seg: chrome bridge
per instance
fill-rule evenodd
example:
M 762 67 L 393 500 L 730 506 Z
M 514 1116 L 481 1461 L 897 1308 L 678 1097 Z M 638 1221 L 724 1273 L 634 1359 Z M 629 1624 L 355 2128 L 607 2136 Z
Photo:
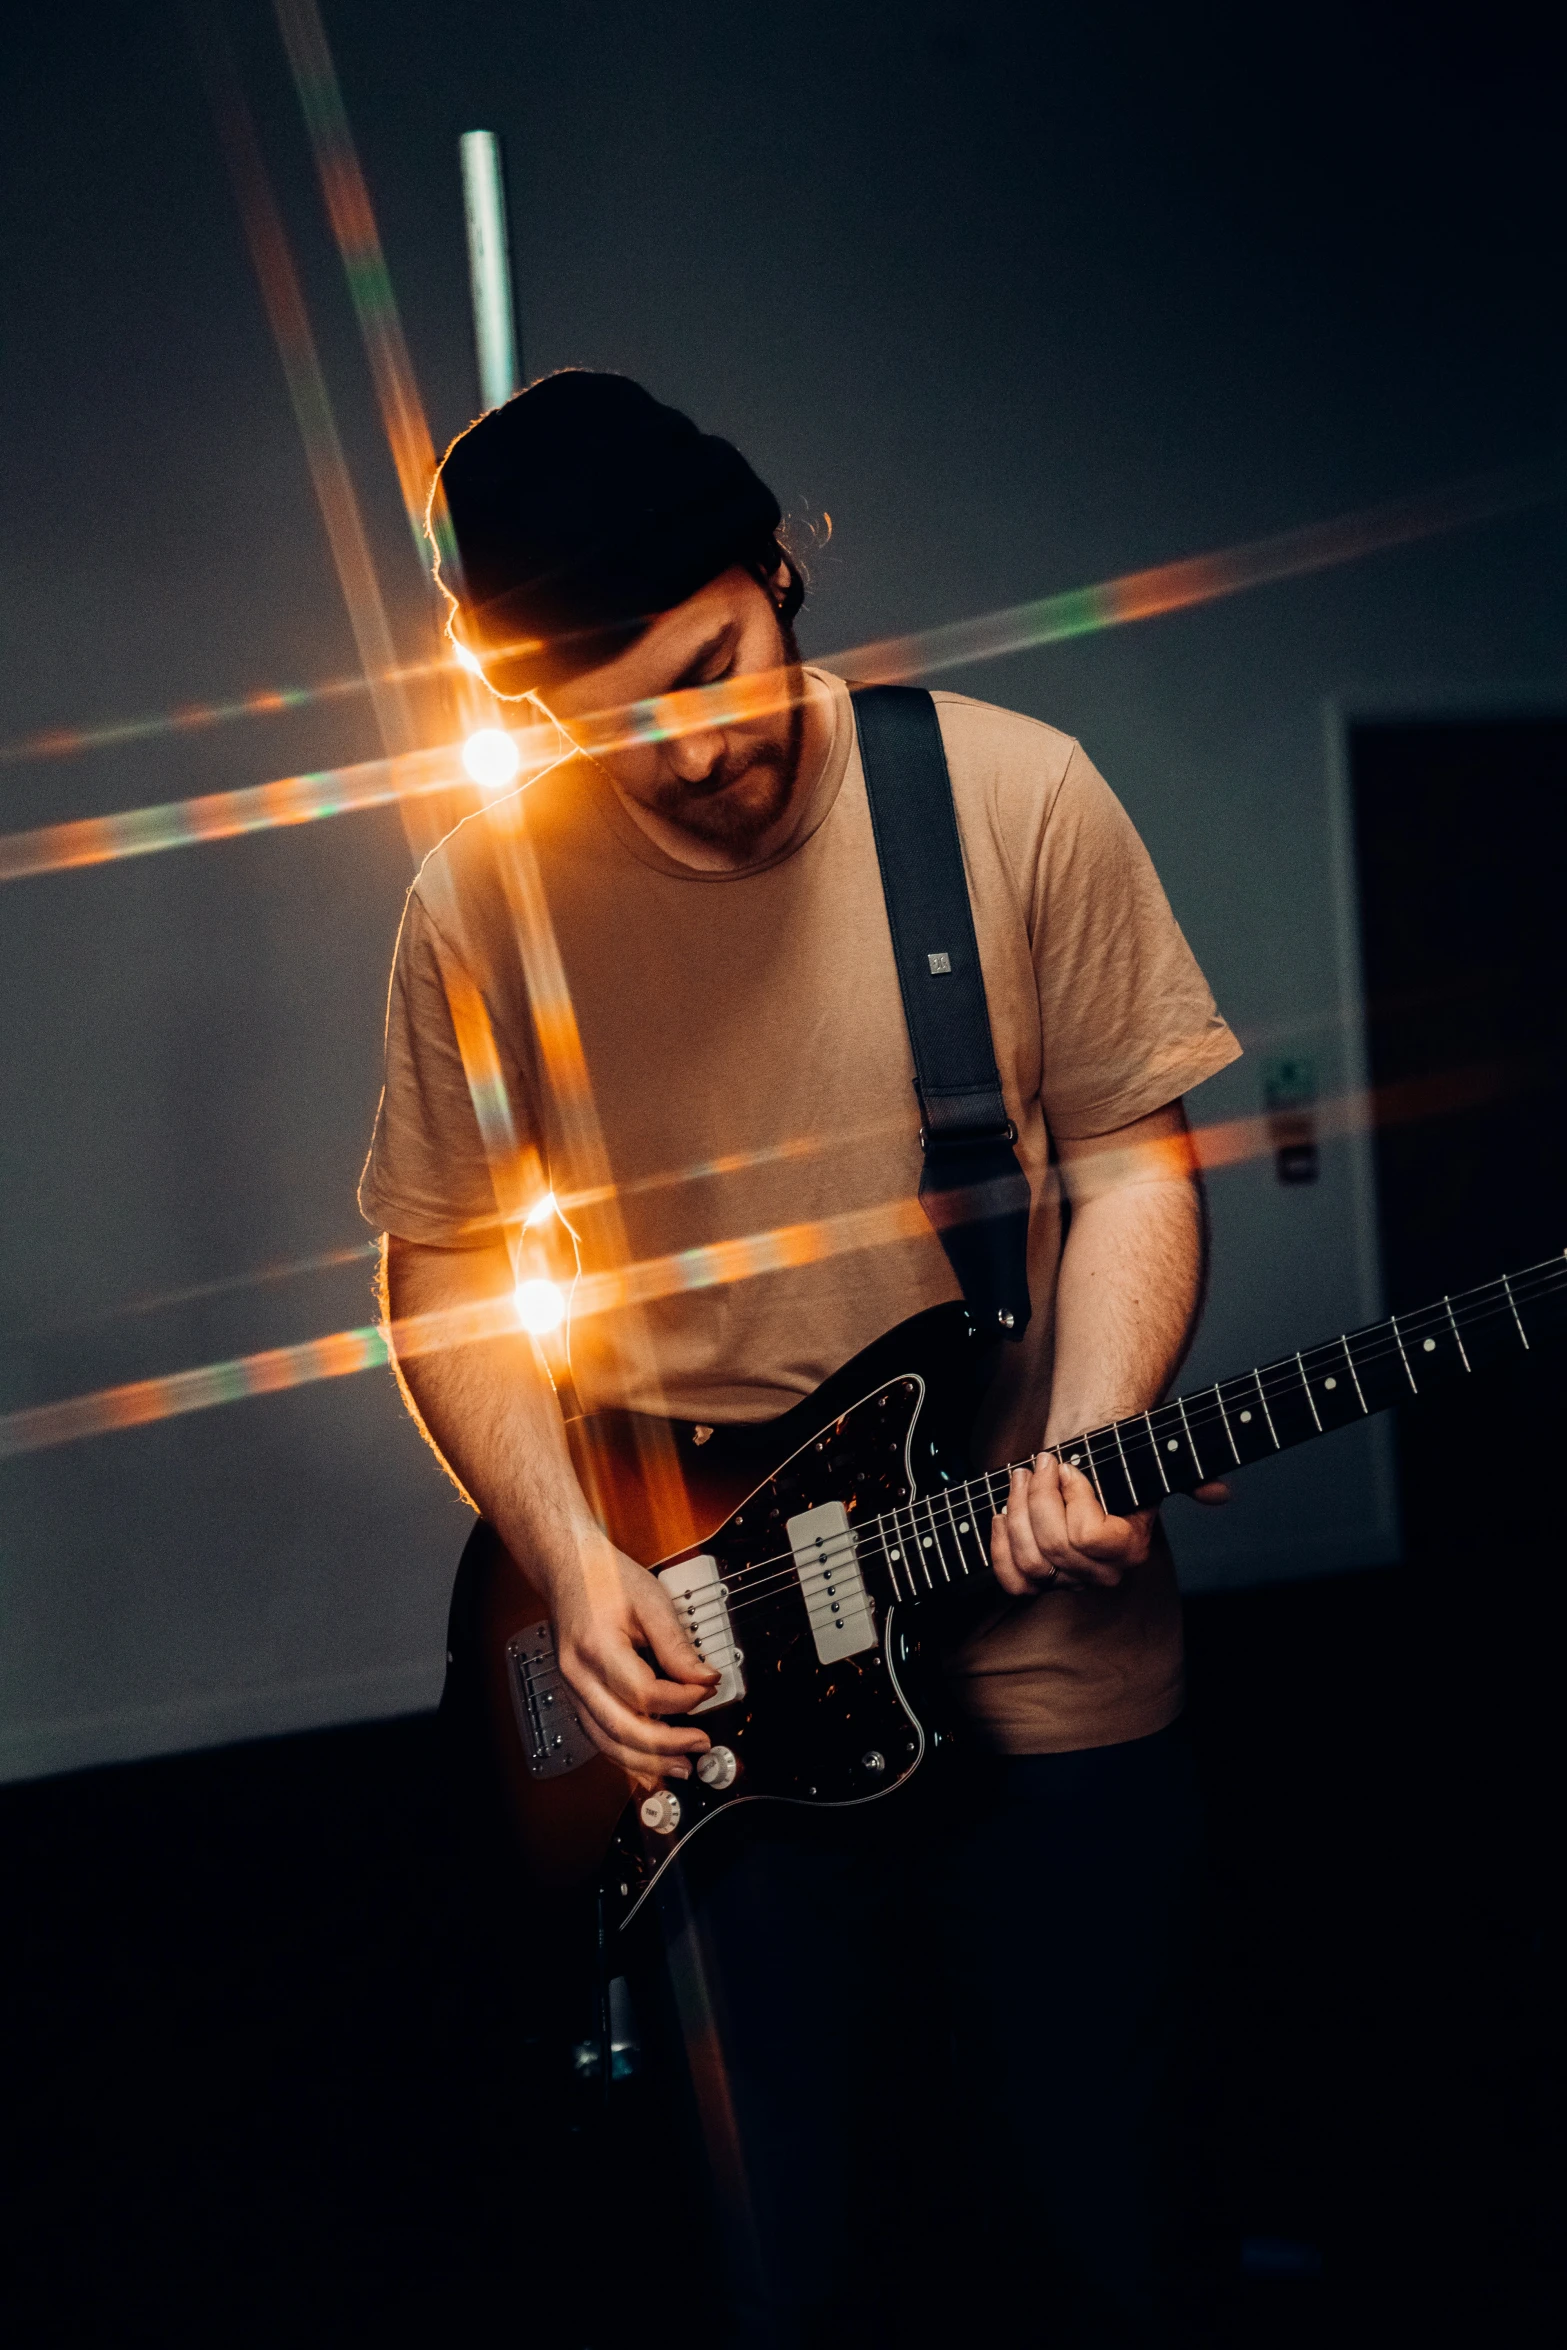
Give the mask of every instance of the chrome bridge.
M 551 1626 L 543 1619 L 510 1638 L 505 1650 L 513 1706 L 530 1775 L 538 1779 L 562 1776 L 590 1760 L 597 1749 L 581 1724 L 558 1665 Z

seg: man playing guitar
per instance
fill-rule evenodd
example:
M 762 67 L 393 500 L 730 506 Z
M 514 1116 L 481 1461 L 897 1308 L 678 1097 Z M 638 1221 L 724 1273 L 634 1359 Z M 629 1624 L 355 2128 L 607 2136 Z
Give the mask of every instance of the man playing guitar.
M 884 1331 L 958 1290 L 936 1231 L 904 1212 L 919 1187 L 920 1115 L 847 688 L 801 662 L 791 627 L 803 593 L 772 496 L 738 454 L 623 378 L 569 371 L 537 383 L 458 438 L 441 469 L 456 547 L 453 632 L 502 697 L 532 696 L 562 731 L 562 760 L 438 847 L 411 888 L 392 977 L 384 1093 L 360 1202 L 385 1239 L 390 1312 L 398 1324 L 509 1298 L 518 1279 L 516 1202 L 499 1197 L 471 1035 L 477 1019 L 515 1143 L 559 1196 L 589 1276 L 780 1232 L 840 1235 L 809 1250 L 739 1255 L 740 1278 L 625 1300 L 574 1334 L 571 1371 L 584 1409 L 624 1406 L 702 1431 L 778 1416 Z M 981 2174 L 1051 2338 L 1154 2340 L 1149 2162 L 1164 2001 L 1198 1837 L 1184 1746 L 1179 1599 L 1156 1512 L 1108 1515 L 1090 1478 L 1039 1447 L 1157 1403 L 1184 1354 L 1202 1293 L 1205 1220 L 1180 1097 L 1237 1055 L 1131 824 L 1077 744 L 1034 720 L 942 693 L 936 697 L 1005 1102 L 1030 1190 L 1028 1332 L 1003 1353 L 981 1425 L 984 1465 L 1035 1455 L 993 1525 L 994 1605 L 964 1626 L 949 1677 L 990 1763 L 979 1799 L 925 1825 L 919 1863 L 940 2047 L 970 2175 Z M 876 1992 L 912 1864 L 877 1820 L 813 1842 L 756 1807 L 665 1905 L 666 1977 L 687 2024 L 697 1981 L 725 2074 L 722 2129 L 700 2095 L 737 2342 L 875 2338 L 877 2212 L 914 2208 L 894 2148 L 873 2178 L 864 2158 Z M 400 1362 L 417 1415 L 452 1474 L 547 1601 L 561 1673 L 590 1738 L 643 1789 L 684 1784 L 711 1742 L 694 1713 L 717 1683 L 646 1562 L 613 1550 L 571 1465 L 557 1392 L 531 1338 L 489 1332 Z M 582 1084 L 563 1099 L 560 1006 L 539 1001 L 545 963 L 566 1000 Z M 611 1183 L 572 1193 L 585 1114 L 596 1124 Z M 525 831 L 532 895 L 497 876 L 497 835 Z M 929 2150 L 902 2151 L 931 2193 Z M 627 723 L 656 701 L 670 724 Z

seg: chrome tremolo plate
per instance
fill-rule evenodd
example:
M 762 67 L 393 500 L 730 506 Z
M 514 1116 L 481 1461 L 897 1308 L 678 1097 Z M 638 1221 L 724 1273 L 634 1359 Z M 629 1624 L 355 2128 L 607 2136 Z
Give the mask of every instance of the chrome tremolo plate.
M 536 1779 L 564 1775 L 591 1759 L 596 1749 L 578 1718 L 571 1695 L 559 1671 L 551 1626 L 542 1620 L 510 1638 L 506 1647 L 509 1686 L 528 1769 Z

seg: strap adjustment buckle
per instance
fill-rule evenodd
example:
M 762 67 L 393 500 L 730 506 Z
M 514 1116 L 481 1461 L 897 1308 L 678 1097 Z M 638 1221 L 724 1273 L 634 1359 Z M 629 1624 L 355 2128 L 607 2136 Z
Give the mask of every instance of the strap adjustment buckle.
M 1014 1121 L 1008 1117 L 1003 1124 L 983 1127 L 958 1127 L 933 1135 L 923 1120 L 918 1131 L 922 1153 L 928 1155 L 932 1147 L 947 1148 L 1015 1146 L 1018 1139 L 1018 1130 Z

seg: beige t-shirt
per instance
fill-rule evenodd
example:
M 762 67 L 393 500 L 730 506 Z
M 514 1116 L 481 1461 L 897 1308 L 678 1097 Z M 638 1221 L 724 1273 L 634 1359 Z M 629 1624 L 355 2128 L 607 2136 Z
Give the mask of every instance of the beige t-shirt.
M 427 859 L 409 895 L 389 994 L 385 1088 L 359 1201 L 371 1224 L 417 1242 L 458 1247 L 494 1235 L 496 1194 L 453 1022 L 453 997 L 482 998 L 514 1126 L 564 1198 L 582 1161 L 582 1103 L 547 1083 L 518 941 L 527 926 L 535 993 L 564 981 L 616 1200 L 570 1202 L 586 1275 L 615 1269 L 621 1249 L 654 1272 L 643 1313 L 659 1387 L 629 1368 L 609 1311 L 574 1339 L 574 1371 L 588 1409 L 617 1404 L 705 1423 L 764 1420 L 788 1408 L 871 1341 L 910 1315 L 960 1294 L 946 1258 L 915 1202 L 921 1162 L 913 1073 L 849 697 L 840 680 L 810 671 L 832 705 L 831 748 L 788 842 L 764 863 L 736 872 L 696 871 L 662 853 L 590 762 L 575 758 L 453 832 Z M 1037 1445 L 1047 1409 L 1060 1220 L 1049 1138 L 1107 1134 L 1169 1102 L 1237 1057 L 1237 1051 L 1129 819 L 1077 744 L 1040 722 L 941 691 L 935 697 L 954 792 L 998 1064 L 1034 1201 L 1028 1260 L 1034 1316 L 1024 1342 L 1006 1348 L 985 1450 L 995 1462 Z M 959 1659 L 974 1708 L 1010 1752 L 1062 1751 L 1150 1734 L 1175 1717 L 1183 1696 L 1179 1609 L 1163 1545 L 1114 1593 L 1045 1596 L 998 1607 Z M 562 1068 L 562 1006 L 552 1005 L 543 1046 Z M 521 880 L 511 835 L 526 838 Z

